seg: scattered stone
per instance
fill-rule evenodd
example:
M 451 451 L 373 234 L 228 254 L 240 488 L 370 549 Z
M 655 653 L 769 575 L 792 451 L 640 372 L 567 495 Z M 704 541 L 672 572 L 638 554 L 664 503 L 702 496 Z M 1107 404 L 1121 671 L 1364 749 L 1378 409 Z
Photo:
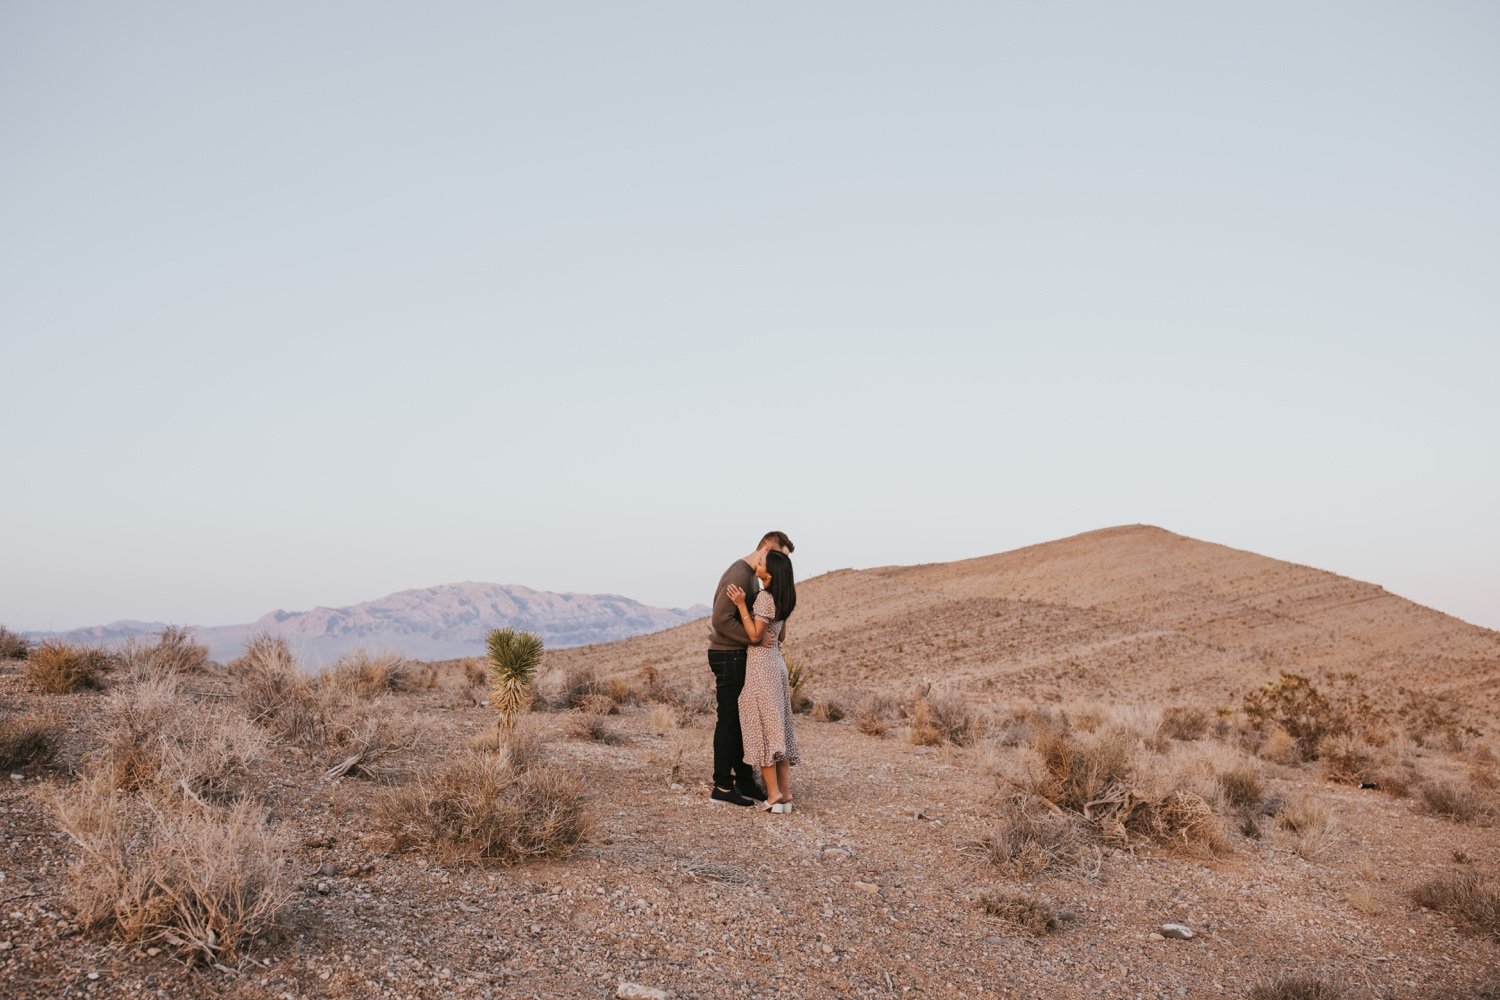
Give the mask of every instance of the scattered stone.
M 628 982 L 621 981 L 617 989 L 616 996 L 617 1000 L 669 1000 L 669 994 L 665 990 Z
M 9 940 L 0 941 L 0 951 L 9 951 L 12 947 L 12 942 Z
M 669 785 L 669 790 L 675 792 L 680 792 L 684 791 L 684 786 L 679 782 L 674 782 Z
M 24 781 L 24 775 L 19 773 L 10 773 L 10 779 L 14 782 L 20 782 Z
M 1195 932 L 1186 926 L 1178 924 L 1164 924 L 1161 928 L 1160 933 L 1166 938 L 1180 940 L 1192 940 L 1195 936 Z
M 96 971 L 91 971 L 87 974 L 87 978 L 92 981 L 96 981 L 100 978 L 100 974 Z
M 847 860 L 852 856 L 850 852 L 841 848 L 827 848 L 823 850 L 822 855 L 825 859 L 837 862 L 842 862 Z
M 1155 932 L 1151 932 L 1148 936 L 1148 940 L 1155 941 L 1165 941 L 1166 939 L 1162 934 Z
M 877 893 L 879 888 L 876 884 L 862 881 L 855 881 L 853 884 L 854 888 L 867 893 Z
M 833 954 L 834 949 L 830 944 L 824 943 L 821 947 L 822 954 L 829 955 Z
M 155 958 L 161 954 L 161 949 L 153 946 L 146 949 L 146 956 Z
M 318 874 L 328 877 L 336 876 L 337 872 L 337 866 L 332 862 L 325 862 L 318 868 Z
M 319 882 L 316 886 L 316 891 L 321 894 L 326 895 L 330 892 L 330 885 L 326 882 Z

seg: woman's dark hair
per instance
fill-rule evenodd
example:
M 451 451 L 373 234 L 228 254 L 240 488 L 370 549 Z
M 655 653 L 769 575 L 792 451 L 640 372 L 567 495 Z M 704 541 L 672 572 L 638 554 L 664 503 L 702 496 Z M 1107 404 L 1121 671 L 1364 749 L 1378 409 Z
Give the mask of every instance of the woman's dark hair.
M 766 552 L 766 568 L 772 578 L 768 590 L 775 604 L 776 619 L 784 621 L 790 618 L 796 606 L 796 591 L 792 564 L 790 558 L 782 552 L 773 549 Z

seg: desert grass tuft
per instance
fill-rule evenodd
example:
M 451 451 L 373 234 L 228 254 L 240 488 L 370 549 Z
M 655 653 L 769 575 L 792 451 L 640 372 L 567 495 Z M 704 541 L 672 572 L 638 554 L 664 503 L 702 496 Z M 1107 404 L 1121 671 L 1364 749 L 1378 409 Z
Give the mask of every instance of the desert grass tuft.
M 974 853 L 1012 875 L 1021 878 L 1044 874 L 1088 875 L 1091 871 L 1088 861 L 1087 836 L 1080 818 L 1061 812 L 1032 797 L 1018 796 L 1003 800 L 981 837 L 973 846 Z
M 341 657 L 327 670 L 317 678 L 318 690 L 341 691 L 362 699 L 374 699 L 402 689 L 404 685 L 403 675 L 413 667 L 406 659 L 398 654 L 389 652 L 373 654 L 362 648 Z
M 1219 774 L 1216 778 L 1220 794 L 1225 802 L 1234 807 L 1244 809 L 1258 809 L 1264 799 L 1266 792 L 1264 781 L 1258 768 L 1247 765 L 1240 765 Z
M 245 653 L 229 665 L 238 698 L 252 721 L 293 743 L 308 743 L 319 738 L 320 719 L 313 687 L 292 654 L 285 638 L 264 632 L 253 637 L 247 644 Z
M 60 824 L 82 852 L 70 870 L 67 902 L 86 930 L 110 933 L 127 942 L 156 943 L 181 950 L 189 958 L 211 963 L 235 960 L 247 943 L 275 923 L 292 896 L 285 840 L 267 825 L 265 809 L 245 799 L 221 811 L 187 804 L 164 808 L 118 790 L 105 775 L 97 775 L 56 793 L 51 804 Z
M 1061 929 L 1062 921 L 1053 905 L 1043 896 L 1011 888 L 998 888 L 980 893 L 975 900 L 977 908 L 988 914 L 1036 935 L 1040 935 Z
M 29 680 L 43 691 L 50 693 L 67 693 L 76 691 L 103 688 L 106 674 L 114 668 L 113 656 L 103 646 L 80 646 L 57 640 L 47 640 L 31 651 L 25 662 L 25 673 Z
M 1342 987 L 1318 975 L 1313 974 L 1295 973 L 1276 976 L 1253 985 L 1247 995 L 1247 1000 L 1344 1000 L 1348 995 Z
M 887 696 L 875 694 L 863 696 L 857 703 L 854 712 L 855 723 L 860 732 L 869 736 L 879 737 L 885 735 L 891 722 L 899 716 L 899 707 L 895 700 Z
M 917 746 L 936 746 L 951 744 L 962 747 L 972 745 L 983 733 L 982 721 L 968 700 L 955 695 L 935 695 L 929 694 L 917 700 L 912 710 L 908 741 Z
M 607 720 L 605 715 L 593 712 L 580 712 L 571 716 L 568 725 L 569 732 L 576 739 L 608 745 L 616 745 L 624 742 L 624 738 Z
M 1433 780 L 1421 785 L 1419 791 L 1421 807 L 1426 813 L 1447 818 L 1460 823 L 1474 822 L 1493 817 L 1494 809 L 1480 796 L 1472 784 L 1461 784 L 1455 781 Z
M 1208 733 L 1213 720 L 1207 710 L 1192 706 L 1173 706 L 1163 710 L 1157 733 L 1169 739 L 1184 741 L 1193 741 L 1201 739 Z
M 1470 929 L 1496 939 L 1500 939 L 1500 883 L 1480 873 L 1467 871 L 1443 876 L 1420 884 L 1411 891 L 1411 898 L 1416 905 L 1448 915 Z
M 1307 861 L 1315 861 L 1324 856 L 1340 840 L 1341 832 L 1335 817 L 1324 802 L 1310 796 L 1302 796 L 1288 801 L 1276 815 L 1277 825 L 1291 836 L 1294 852 Z
M 585 777 L 578 768 L 542 760 L 523 760 L 503 750 L 494 754 L 470 753 L 459 756 L 433 779 L 415 782 L 388 794 L 379 807 L 380 820 L 398 850 L 430 849 L 455 862 L 509 865 L 540 858 L 559 858 L 568 855 L 586 837 L 590 823 L 584 801 Z
M 56 759 L 62 747 L 64 731 L 60 717 L 51 711 L 44 710 L 25 714 L 0 710 L 0 770 L 15 771 L 30 767 L 46 767 Z
M 1228 839 L 1223 825 L 1207 801 L 1195 793 L 1177 788 L 1158 800 L 1150 802 L 1131 816 L 1127 826 L 1145 833 L 1158 843 L 1179 853 L 1194 857 L 1217 856 L 1228 849 Z
M 837 699 L 831 697 L 823 699 L 815 700 L 811 709 L 810 715 L 815 721 L 832 723 L 842 720 L 847 714 L 843 704 Z
M 1042 762 L 1044 773 L 1038 792 L 1060 807 L 1084 814 L 1092 803 L 1104 798 L 1117 789 L 1129 787 L 1136 769 L 1137 739 L 1135 734 L 1126 729 L 1112 728 L 1080 738 L 1065 730 L 1045 730 L 1038 734 L 1034 747 Z
M 23 635 L 4 626 L 0 626 L 0 660 L 25 659 L 32 650 L 32 643 Z

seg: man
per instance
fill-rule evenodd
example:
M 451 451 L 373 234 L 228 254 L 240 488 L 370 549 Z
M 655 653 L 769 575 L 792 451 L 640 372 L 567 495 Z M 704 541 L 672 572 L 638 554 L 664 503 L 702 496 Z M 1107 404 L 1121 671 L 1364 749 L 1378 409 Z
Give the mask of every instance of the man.
M 745 762 L 738 708 L 738 700 L 745 681 L 747 648 L 750 644 L 737 609 L 727 596 L 727 587 L 733 583 L 744 591 L 748 602 L 752 603 L 761 586 L 755 572 L 763 567 L 767 552 L 773 548 L 790 555 L 795 547 L 784 532 L 772 531 L 764 535 L 755 551 L 731 565 L 719 581 L 712 604 L 708 661 L 715 678 L 717 713 L 713 747 L 714 751 L 713 800 L 744 806 L 767 799 L 758 786 L 754 768 Z

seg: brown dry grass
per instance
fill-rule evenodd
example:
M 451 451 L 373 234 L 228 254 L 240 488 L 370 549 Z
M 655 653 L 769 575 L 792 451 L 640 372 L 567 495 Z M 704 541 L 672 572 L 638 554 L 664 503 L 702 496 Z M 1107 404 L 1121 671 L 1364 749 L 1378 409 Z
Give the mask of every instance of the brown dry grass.
M 28 656 L 32 648 L 31 642 L 24 636 L 4 626 L 0 626 L 0 660 L 17 659 L 23 659 Z
M 362 648 L 341 657 L 327 670 L 317 678 L 317 689 L 340 692 L 364 699 L 375 699 L 403 688 L 404 675 L 413 667 L 403 656 L 393 653 L 372 654 Z
M 268 633 L 260 633 L 248 642 L 244 654 L 230 665 L 238 699 L 253 722 L 294 743 L 306 742 L 315 739 L 320 722 L 313 688 L 293 656 L 285 639 Z
M 274 923 L 292 896 L 285 840 L 267 826 L 265 809 L 245 799 L 222 811 L 189 804 L 165 807 L 119 791 L 102 773 L 56 793 L 52 803 L 58 821 L 82 852 L 70 871 L 68 904 L 85 930 L 109 932 L 125 941 L 166 945 L 201 961 L 229 961 L 239 956 L 245 944 Z
M 937 746 L 946 744 L 969 746 L 983 734 L 983 721 L 968 700 L 956 695 L 930 694 L 918 699 L 912 709 L 908 740 L 916 746 Z
M 1500 939 L 1500 882 L 1477 872 L 1462 872 L 1444 876 L 1421 884 L 1411 891 L 1411 898 L 1416 905 L 1448 915 L 1470 929 L 1493 938 Z
M 980 893 L 976 899 L 976 906 L 984 912 L 1033 934 L 1040 935 L 1061 929 L 1062 922 L 1055 908 L 1045 897 L 1020 890 L 1003 887 Z
M 14 771 L 30 767 L 43 767 L 50 764 L 57 758 L 63 744 L 63 729 L 60 716 L 54 712 L 45 710 L 22 713 L 0 710 L 0 770 Z
M 379 806 L 380 819 L 397 850 L 432 849 L 453 862 L 508 865 L 541 858 L 565 858 L 587 836 L 589 821 L 584 800 L 585 778 L 577 768 L 535 758 L 535 747 L 514 750 L 502 737 L 498 752 L 461 754 L 433 779 L 414 782 L 389 794 Z
M 47 640 L 31 651 L 25 662 L 25 675 L 42 691 L 50 693 L 66 693 L 88 689 L 100 689 L 104 686 L 105 676 L 114 666 L 113 656 L 104 647 L 74 645 L 58 640 Z
M 1197 857 L 1221 855 L 1228 850 L 1228 839 L 1223 825 L 1205 799 L 1189 791 L 1178 788 L 1157 800 L 1148 803 L 1132 815 L 1127 825 L 1135 831 L 1144 833 L 1158 843 L 1184 855 Z
M 1201 739 L 1208 734 L 1213 719 L 1206 710 L 1193 706 L 1172 706 L 1163 711 L 1158 729 L 1158 733 L 1167 738 L 1183 741 L 1192 741 Z
M 1277 825 L 1291 837 L 1294 851 L 1305 860 L 1315 861 L 1324 856 L 1341 838 L 1341 830 L 1333 814 L 1323 801 L 1310 796 L 1300 796 L 1287 802 L 1277 815 Z
M 1245 809 L 1254 809 L 1259 807 L 1264 800 L 1266 791 L 1264 781 L 1260 772 L 1257 768 L 1247 765 L 1241 765 L 1220 773 L 1217 778 L 1220 794 L 1226 803 L 1234 807 Z
M 1097 851 L 1090 855 L 1086 828 L 1078 817 L 1063 813 L 1032 797 L 1014 796 L 1003 800 L 982 836 L 973 846 L 973 851 L 985 860 L 1018 877 L 1060 873 L 1086 876 L 1097 873 L 1098 862 Z
M 1277 976 L 1254 985 L 1247 995 L 1247 1000 L 1343 1000 L 1348 995 L 1342 987 L 1317 974 L 1294 973 Z
M 1476 822 L 1494 818 L 1494 808 L 1476 789 L 1473 784 L 1447 780 L 1434 780 L 1423 784 L 1419 787 L 1419 798 L 1423 811 L 1429 814 L 1444 817 L 1460 823 Z
M 1138 747 L 1136 734 L 1122 728 L 1112 728 L 1099 733 L 1079 737 L 1067 731 L 1052 729 L 1040 731 L 1033 745 L 1045 770 L 1037 792 L 1059 806 L 1081 814 L 1092 803 L 1105 797 L 1115 790 L 1131 786 L 1135 772 Z
M 605 715 L 598 713 L 585 711 L 572 715 L 568 722 L 568 731 L 576 739 L 608 745 L 616 745 L 624 742 L 624 738 L 607 720 Z

